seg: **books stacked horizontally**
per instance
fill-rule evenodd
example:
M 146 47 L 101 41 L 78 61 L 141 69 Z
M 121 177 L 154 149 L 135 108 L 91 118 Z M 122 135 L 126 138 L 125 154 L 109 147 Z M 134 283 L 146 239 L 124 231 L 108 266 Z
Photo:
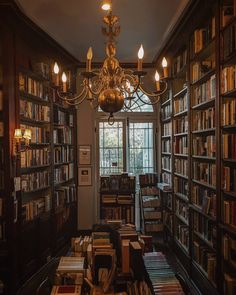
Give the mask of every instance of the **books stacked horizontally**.
M 81 256 L 85 254 L 88 248 L 89 244 L 91 244 L 92 240 L 91 236 L 87 236 L 83 237 L 81 236 L 79 237 L 73 237 L 71 240 L 71 244 L 72 252 L 74 256 Z
M 59 286 L 53 286 L 53 288 L 51 294 L 52 295 L 80 295 L 81 293 L 81 286 L 77 285 L 61 285 Z
M 170 266 L 167 262 L 165 256 L 160 252 L 153 252 L 151 253 L 146 253 L 143 258 L 146 270 L 150 281 L 152 286 L 150 286 L 152 289 L 154 294 L 175 294 L 184 295 L 184 292 L 180 283 L 177 279 L 173 271 Z

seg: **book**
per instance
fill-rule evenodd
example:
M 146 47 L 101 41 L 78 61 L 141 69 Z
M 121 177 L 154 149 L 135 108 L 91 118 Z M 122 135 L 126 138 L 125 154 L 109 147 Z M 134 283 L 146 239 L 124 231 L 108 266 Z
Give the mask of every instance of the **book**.
M 53 286 L 51 293 L 51 295 L 80 295 L 81 293 L 81 286 L 77 285 L 63 285 L 59 286 Z

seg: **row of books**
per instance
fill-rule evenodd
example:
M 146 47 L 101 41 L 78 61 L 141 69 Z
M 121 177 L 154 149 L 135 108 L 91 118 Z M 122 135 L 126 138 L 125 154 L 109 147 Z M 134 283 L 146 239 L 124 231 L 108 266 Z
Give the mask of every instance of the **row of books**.
M 171 210 L 173 209 L 173 204 L 172 200 L 173 202 L 173 197 L 171 193 L 167 193 L 165 199 L 164 200 L 165 206 Z
M 4 136 L 4 124 L 1 120 L 0 123 L 0 138 Z
M 163 136 L 171 136 L 172 130 L 172 122 L 167 122 L 169 123 L 164 123 L 163 126 Z
M 152 294 L 164 294 L 168 295 L 170 294 L 183 295 L 184 292 L 180 283 L 177 279 L 173 270 L 168 263 L 166 258 L 163 253 L 159 252 L 153 252 L 149 253 L 145 253 L 144 257 L 143 257 L 145 268 L 148 278 L 151 283 Z M 140 293 L 146 295 L 150 293 Z
M 149 197 L 145 196 L 147 197 L 143 197 L 143 207 L 146 208 L 155 208 L 160 207 L 161 203 L 161 201 L 159 197 L 151 197 L 151 196 Z
M 187 63 L 187 49 L 185 49 L 173 60 L 172 67 L 172 75 L 174 76 L 178 74 L 181 70 Z
M 197 136 L 193 138 L 193 146 L 192 144 L 193 150 L 193 155 L 198 156 L 216 157 L 216 139 L 215 135 L 210 135 L 208 136 L 203 136 L 197 137 Z
M 188 198 L 189 189 L 188 188 L 188 181 L 185 179 L 178 177 L 175 176 L 174 179 L 174 192 L 185 196 Z
M 208 109 L 194 112 L 193 121 L 193 130 L 195 131 L 199 131 L 208 129 L 215 128 L 215 108 L 210 108 Z
M 234 125 L 236 124 L 236 100 L 235 98 L 231 98 L 224 101 L 224 103 L 222 105 L 222 124 L 223 126 Z
M 133 204 L 133 200 L 134 202 L 132 195 L 119 195 L 107 194 L 103 194 L 101 198 L 103 204 L 125 204 L 130 205 L 128 204 Z
M 154 219 L 161 219 L 162 217 L 162 213 L 163 212 L 154 210 L 152 211 L 144 211 L 144 218 L 145 220 Z
M 213 221 L 207 218 L 201 214 L 195 211 L 193 213 L 193 227 L 196 232 L 205 240 L 212 244 L 212 245 L 215 249 L 216 243 L 216 227 Z
M 236 10 L 235 6 L 236 4 L 234 0 L 231 0 L 227 1 L 223 1 L 223 4 L 221 10 L 221 23 L 222 27 L 225 27 L 236 15 Z
M 162 139 L 162 144 L 161 142 L 162 146 L 162 152 L 169 153 L 171 153 L 171 143 L 170 139 Z
M 232 24 L 232 25 L 225 29 L 223 36 L 223 56 L 224 60 L 231 56 L 235 51 L 236 49 L 236 29 L 235 24 Z
M 236 159 L 236 134 L 223 134 L 223 158 L 226 159 Z
M 4 221 L 0 221 L 0 241 L 5 239 L 5 222 Z
M 199 52 L 204 48 L 205 48 L 210 41 L 215 37 L 215 17 L 212 17 L 209 22 L 205 27 L 198 29 L 195 30 L 193 35 L 191 47 L 192 54 L 195 54 Z
M 65 126 L 62 128 L 55 128 L 53 131 L 53 140 L 54 144 L 72 144 L 72 132 L 71 128 Z
M 195 241 L 194 242 L 193 251 L 193 255 L 194 259 L 201 268 L 205 271 L 207 276 L 210 281 L 215 282 L 216 276 L 216 254 L 210 250 L 206 247 L 200 244 L 199 242 Z M 224 293 L 227 294 L 229 293 Z
M 203 84 L 198 85 L 193 88 L 192 103 L 193 106 L 206 102 L 216 97 L 216 75 L 212 75 L 207 81 L 202 83 Z
M 182 217 L 186 222 L 188 225 L 189 217 L 189 207 L 187 203 L 181 200 L 176 198 L 175 201 L 175 210 L 176 214 Z
M 191 65 L 191 79 L 192 83 L 195 83 L 201 79 L 204 75 L 208 74 L 208 72 L 212 71 L 215 67 L 215 58 L 213 54 L 212 56 L 210 56 L 206 59 L 201 61 L 195 62 Z
M 4 216 L 3 215 L 3 207 L 4 199 L 2 198 L 0 198 L 0 217 Z
M 47 148 L 42 148 L 40 149 L 30 149 L 21 152 L 21 168 L 26 168 L 34 166 L 50 165 L 50 150 Z
M 172 106 L 173 105 L 169 104 L 167 105 L 163 107 L 162 106 L 161 113 L 161 119 L 163 120 L 171 117 L 172 113 Z
M 179 242 L 188 253 L 189 245 L 189 231 L 188 226 L 184 224 L 178 219 L 177 221 L 176 219 L 176 235 L 177 239 Z
M 213 217 L 216 217 L 216 194 L 215 192 L 197 185 L 194 185 L 192 189 L 192 203 L 194 204 L 201 209 L 203 213 L 209 215 Z
M 164 211 L 163 214 L 163 224 L 169 229 L 172 234 L 173 234 L 173 223 L 174 225 L 173 221 L 174 217 L 173 219 L 174 216 L 173 213 L 168 211 Z
M 4 172 L 2 171 L 0 171 L 0 190 L 4 189 Z
M 212 186 L 216 186 L 216 166 L 215 164 L 207 163 L 203 163 L 196 161 L 194 161 L 193 164 L 193 177 L 194 179 L 203 183 L 208 184 Z
M 154 184 L 154 185 L 143 187 L 142 186 L 140 190 L 141 192 L 142 196 L 154 196 L 158 195 L 159 191 L 157 187 L 155 185 L 155 182 L 151 184 Z
M 140 174 L 139 177 L 139 183 L 141 188 L 144 187 L 152 186 L 156 184 L 158 181 L 158 175 L 155 173 L 147 173 L 145 174 Z
M 235 227 L 236 225 L 236 201 L 232 200 L 224 200 L 223 204 L 224 212 L 223 210 L 224 214 L 223 213 L 224 222 L 225 224 L 230 225 Z
M 161 219 L 160 219 L 156 221 L 145 221 L 145 232 L 158 232 L 163 231 L 163 224 Z
M 19 90 L 26 93 L 30 95 L 36 96 L 46 101 L 50 100 L 49 99 L 49 86 L 45 83 L 22 73 L 20 73 L 19 76 Z
M 223 257 L 228 263 L 234 267 L 236 267 L 236 242 L 235 238 L 234 238 L 227 234 L 224 234 L 222 237 L 222 253 Z
M 54 163 L 57 164 L 63 163 L 66 162 L 72 162 L 74 159 L 74 148 L 70 146 L 57 146 L 59 147 L 54 147 Z
M 183 116 L 183 117 L 175 119 L 173 122 L 173 126 L 174 134 L 184 133 L 188 132 L 188 120 L 187 116 Z
M 188 108 L 188 96 L 186 92 L 185 94 L 177 99 L 174 100 L 174 114 L 178 114 L 178 113 L 186 111 Z
M 73 127 L 74 123 L 74 121 L 73 123 L 74 118 L 73 114 L 63 111 L 57 108 L 55 108 L 53 114 L 53 122 L 56 124 L 62 125 L 66 125 L 72 127 Z
M 135 191 L 136 182 L 135 181 L 135 176 L 130 175 L 130 176 L 126 173 L 122 173 L 124 174 L 119 174 L 107 176 L 101 176 L 100 179 L 100 191 L 103 192 L 115 191 L 124 192 L 131 192 L 131 193 Z
M 123 219 L 127 222 L 125 223 L 134 223 L 134 208 L 132 207 L 124 207 L 118 206 L 120 207 L 111 208 L 107 208 L 103 207 L 102 210 L 102 219 L 107 219 L 105 220 L 113 219 L 111 220 L 118 219 L 120 220 Z
M 24 192 L 28 192 L 44 188 L 48 187 L 50 184 L 50 173 L 48 170 L 44 170 L 46 171 L 35 172 L 27 174 L 22 174 L 21 177 L 21 190 Z
M 0 165 L 4 165 L 4 150 L 3 146 L 0 146 Z
M 23 116 L 21 117 L 29 119 L 33 120 L 38 121 L 50 122 L 50 107 L 45 105 L 38 104 L 33 102 L 21 99 L 20 100 L 20 116 Z
M 162 162 L 162 168 L 164 169 L 171 170 L 171 158 L 167 156 L 163 156 L 161 160 Z
M 231 65 L 233 66 L 226 66 L 226 67 L 222 69 L 221 74 L 221 93 L 223 94 L 230 91 L 234 90 L 236 87 L 236 73 L 235 69 L 236 65 Z
M 63 165 L 54 169 L 54 182 L 55 184 L 59 184 L 59 183 L 67 181 L 74 178 L 74 163 L 68 163 L 70 164 Z
M 222 188 L 226 191 L 236 192 L 236 168 L 232 167 L 228 167 L 224 166 L 222 169 Z
M 49 143 L 50 141 L 50 130 L 48 128 L 32 126 L 21 124 L 20 127 L 23 132 L 26 129 L 30 129 L 31 131 L 31 143 Z
M 180 154 L 187 155 L 188 153 L 188 140 L 187 136 L 184 136 L 180 137 L 176 137 L 174 140 L 174 153 L 176 154 Z
M 47 195 L 43 197 L 38 198 L 40 199 L 33 200 L 27 203 L 22 205 L 22 211 L 21 209 L 22 214 L 22 218 L 23 222 L 35 219 L 36 217 L 42 214 L 51 210 L 52 204 L 51 199 L 51 195 Z
M 0 111 L 3 111 L 3 92 L 0 88 Z
M 71 185 L 69 186 L 62 186 L 54 191 L 54 198 L 55 206 L 56 208 L 61 207 L 62 207 L 66 204 L 68 204 L 76 201 L 76 189 L 75 185 Z
M 188 160 L 184 159 L 175 159 L 175 172 L 179 174 L 183 175 L 187 177 L 188 173 Z

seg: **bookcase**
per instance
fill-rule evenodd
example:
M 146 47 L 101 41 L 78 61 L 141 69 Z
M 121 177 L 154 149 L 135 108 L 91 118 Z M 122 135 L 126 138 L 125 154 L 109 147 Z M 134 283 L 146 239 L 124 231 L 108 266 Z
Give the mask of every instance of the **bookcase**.
M 75 82 L 77 62 L 74 58 L 21 13 L 13 2 L 4 1 L 0 6 L 0 128 L 0 268 L 0 286 L 3 286 L 4 294 L 16 294 L 16 289 L 53 256 L 57 255 L 67 245 L 71 236 L 75 235 L 77 226 L 77 199 L 76 146 L 77 142 L 76 133 L 76 110 L 68 107 L 58 100 L 57 91 L 52 82 L 51 74 L 53 62 L 57 60 L 71 72 L 71 87 L 75 87 Z M 29 148 L 22 143 L 20 151 L 17 152 L 14 131 L 19 128 L 23 131 L 27 129 L 31 130 L 31 140 Z
M 135 176 L 130 176 L 126 173 L 117 175 L 101 176 L 100 179 L 100 220 L 123 220 L 127 223 L 135 224 L 135 197 L 136 189 Z
M 140 199 L 141 223 L 141 230 L 145 233 L 155 233 L 163 231 L 163 206 L 162 202 L 157 185 L 158 179 L 157 174 L 151 173 L 146 173 L 148 174 L 139 175 L 139 180 L 140 190 L 139 195 Z
M 236 1 L 205 1 L 199 0 L 189 5 L 188 11 L 173 40 L 163 49 L 163 54 L 171 56 L 172 78 L 169 83 L 170 100 L 172 104 L 172 115 L 169 122 L 172 127 L 172 140 L 167 148 L 162 143 L 162 163 L 166 163 L 165 150 L 170 151 L 169 156 L 172 160 L 168 170 L 172 171 L 171 176 L 172 193 L 169 192 L 165 200 L 164 230 L 169 244 L 175 251 L 180 263 L 186 271 L 202 293 L 210 292 L 214 294 L 234 294 L 236 285 L 235 270 L 235 259 L 233 255 L 236 249 L 235 210 L 235 134 L 236 92 L 235 75 L 236 53 L 235 48 Z M 165 138 L 165 118 L 160 120 L 162 128 L 161 143 Z M 165 107 L 165 97 L 161 97 L 161 108 Z M 162 167 L 161 175 L 166 167 Z

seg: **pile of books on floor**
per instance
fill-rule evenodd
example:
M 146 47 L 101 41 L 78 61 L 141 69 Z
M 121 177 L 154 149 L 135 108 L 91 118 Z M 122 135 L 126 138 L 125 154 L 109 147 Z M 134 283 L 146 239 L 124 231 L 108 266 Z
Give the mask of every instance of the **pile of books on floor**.
M 167 261 L 164 254 L 160 252 L 153 252 L 149 253 L 145 253 L 144 258 L 143 256 L 145 266 L 152 290 L 153 294 L 161 295 L 162 294 L 168 295 L 169 294 L 183 295 L 185 294 L 180 283 L 176 277 L 175 274 L 170 266 Z

